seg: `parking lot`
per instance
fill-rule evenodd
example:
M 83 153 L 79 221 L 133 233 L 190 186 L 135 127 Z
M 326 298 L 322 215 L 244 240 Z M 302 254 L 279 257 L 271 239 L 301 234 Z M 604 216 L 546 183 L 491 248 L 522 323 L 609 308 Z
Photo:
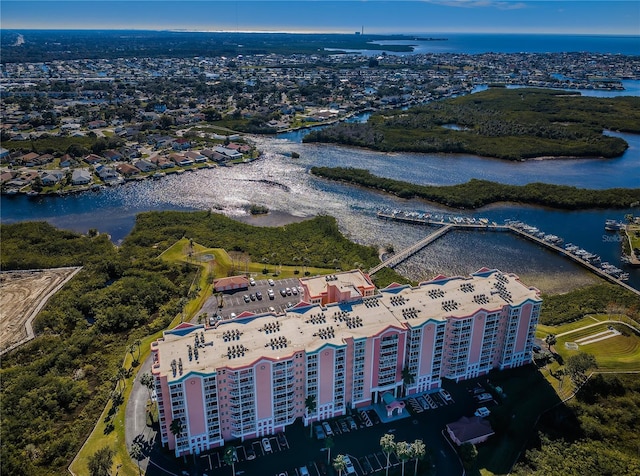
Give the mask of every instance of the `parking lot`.
M 380 437 L 386 433 L 393 433 L 397 441 L 411 442 L 421 438 L 431 453 L 431 461 L 435 466 L 437 475 L 456 475 L 461 473 L 457 457 L 441 434 L 445 424 L 459 418 L 463 413 L 469 415 L 473 413 L 476 404 L 469 389 L 459 385 L 456 394 L 436 392 L 405 398 L 405 417 L 388 420 L 379 403 L 378 411 L 371 407 L 352 411 L 350 415 L 314 423 L 314 428 L 303 427 L 300 421 L 288 427 L 284 433 L 268 437 L 267 450 L 261 438 L 234 443 L 237 459 L 235 470 L 237 475 L 251 476 L 255 475 L 282 476 L 323 476 L 335 474 L 329 463 L 338 454 L 348 455 L 357 476 L 384 475 L 387 459 L 380 446 Z M 218 475 L 232 475 L 231 467 L 225 464 L 223 459 L 224 449 L 220 448 L 199 456 L 197 474 Z M 325 445 L 327 431 L 323 430 L 323 436 L 318 438 L 315 427 L 328 425 L 334 445 L 331 449 L 330 460 Z M 389 465 L 395 467 L 401 464 L 396 455 L 390 454 Z M 464 400 L 462 404 L 455 401 Z
M 274 312 L 280 313 L 300 302 L 302 291 L 297 278 L 291 278 L 276 280 L 269 278 L 261 279 L 254 277 L 254 283 L 248 289 L 222 294 L 222 307 L 219 306 L 220 302 L 217 296 L 211 296 L 203 306 L 199 315 L 206 314 L 214 319 L 231 319 L 245 311 L 256 313 Z M 273 281 L 273 285 L 269 284 L 269 280 Z

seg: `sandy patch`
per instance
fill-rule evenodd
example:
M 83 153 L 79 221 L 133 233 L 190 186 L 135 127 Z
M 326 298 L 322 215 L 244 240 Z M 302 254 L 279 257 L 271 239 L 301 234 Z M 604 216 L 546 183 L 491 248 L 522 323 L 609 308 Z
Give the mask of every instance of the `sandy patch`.
M 81 268 L 55 268 L 57 269 L 0 272 L 0 353 L 17 344 L 25 341 L 33 337 L 31 322 L 49 298 L 63 286 Z

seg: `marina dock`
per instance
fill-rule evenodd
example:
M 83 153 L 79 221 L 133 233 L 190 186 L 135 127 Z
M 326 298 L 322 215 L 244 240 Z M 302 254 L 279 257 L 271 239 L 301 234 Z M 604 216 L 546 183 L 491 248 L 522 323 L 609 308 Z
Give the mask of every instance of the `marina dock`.
M 640 296 L 640 290 L 634 288 L 615 276 L 607 272 L 602 268 L 560 246 L 562 240 L 554 235 L 546 235 L 544 239 L 527 231 L 528 226 L 513 221 L 503 225 L 483 219 L 474 219 L 458 217 L 427 217 L 420 214 L 410 215 L 405 214 L 377 212 L 378 218 L 414 224 L 440 226 L 437 230 L 431 233 L 421 240 L 410 246 L 394 254 L 369 271 L 370 276 L 374 274 L 384 267 L 392 268 L 424 248 L 453 229 L 465 229 L 495 231 L 510 231 L 521 237 L 558 253 L 610 282 L 618 285 Z

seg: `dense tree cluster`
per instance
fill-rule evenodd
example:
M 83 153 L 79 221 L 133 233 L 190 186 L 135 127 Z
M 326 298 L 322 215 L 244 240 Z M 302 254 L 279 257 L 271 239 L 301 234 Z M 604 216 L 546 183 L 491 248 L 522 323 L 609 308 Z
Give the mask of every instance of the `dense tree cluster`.
M 624 140 L 602 134 L 603 129 L 640 133 L 640 98 L 633 97 L 615 98 L 601 98 L 570 96 L 558 91 L 499 88 L 403 110 L 377 112 L 364 124 L 341 123 L 312 132 L 304 138 L 304 142 L 328 142 L 365 147 L 385 151 L 468 153 L 510 160 L 520 160 L 538 157 L 618 157 L 629 147 Z
M 457 208 L 477 208 L 496 202 L 516 202 L 565 209 L 606 208 L 626 208 L 640 203 L 640 189 L 627 189 L 619 188 L 599 190 L 585 189 L 570 186 L 540 183 L 533 183 L 522 186 L 503 184 L 484 180 L 474 179 L 462 184 L 446 186 L 426 186 L 372 175 L 368 170 L 342 167 L 312 167 L 311 173 L 329 179 L 342 181 L 383 191 L 405 199 L 419 198 Z
M 540 318 L 541 323 L 547 325 L 556 325 L 580 319 L 587 314 L 605 313 L 609 311 L 609 307 L 624 308 L 626 314 L 640 322 L 639 308 L 640 302 L 637 295 L 619 286 L 607 283 L 603 283 L 573 290 L 565 294 L 555 294 L 543 296 L 543 305 Z
M 61 474 L 92 428 L 114 387 L 114 378 L 127 351 L 128 341 L 164 328 L 179 311 L 193 277 L 194 267 L 170 265 L 155 257 L 138 258 L 126 245 L 118 249 L 103 235 L 84 236 L 71 232 L 58 230 L 46 223 L 20 223 L 2 226 L 2 269 L 43 268 L 76 265 L 84 266 L 79 274 L 51 298 L 34 323 L 37 338 L 2 357 L 1 384 L 1 454 L 3 474 L 22 475 Z
M 148 253 L 152 245 L 157 244 L 161 249 L 186 236 L 204 246 L 248 253 L 254 262 L 262 262 L 264 257 L 268 263 L 297 266 L 305 262 L 308 266 L 323 267 L 339 267 L 343 269 L 352 269 L 355 263 L 360 263 L 363 268 L 371 267 L 380 262 L 375 247 L 367 247 L 353 243 L 343 236 L 334 217 L 321 216 L 305 221 L 278 227 L 253 227 L 234 220 L 222 215 L 206 212 L 196 212 L 190 213 L 166 211 L 164 212 L 149 212 L 138 215 L 134 229 L 124 242 L 131 247 L 141 248 L 138 253 Z
M 600 374 L 593 377 L 583 386 L 574 399 L 553 409 L 542 417 L 538 426 L 539 435 L 512 474 L 517 476 L 558 474 L 569 475 L 582 475 L 587 474 L 617 476 L 640 474 L 640 460 L 637 452 L 640 445 L 640 436 L 637 429 L 640 424 L 638 409 L 640 405 L 640 380 L 634 375 L 604 375 Z

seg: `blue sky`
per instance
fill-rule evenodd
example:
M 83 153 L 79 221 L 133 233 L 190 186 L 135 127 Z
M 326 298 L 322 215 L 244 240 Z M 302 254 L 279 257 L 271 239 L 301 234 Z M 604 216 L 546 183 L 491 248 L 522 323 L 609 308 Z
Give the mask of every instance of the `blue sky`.
M 402 1 L 367 0 L 292 0 L 288 1 L 252 0 L 219 1 L 213 0 L 178 1 L 174 0 L 75 0 L 69 1 L 1 0 L 0 5 L 0 27 L 4 29 L 161 29 L 215 31 L 260 31 L 333 32 L 350 33 L 364 29 L 365 33 L 489 32 L 494 33 L 563 33 L 640 35 L 640 0 L 605 1 L 563 0 L 424 0 Z

